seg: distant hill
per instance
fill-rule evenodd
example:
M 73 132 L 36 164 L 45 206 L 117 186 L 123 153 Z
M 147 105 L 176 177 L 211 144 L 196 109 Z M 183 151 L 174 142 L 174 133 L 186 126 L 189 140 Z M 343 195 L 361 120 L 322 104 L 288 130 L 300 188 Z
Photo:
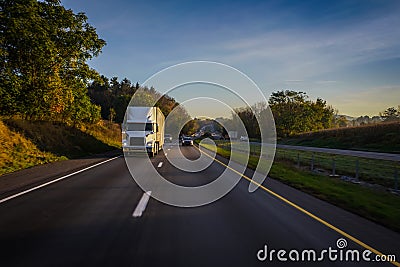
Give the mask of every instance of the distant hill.
M 371 124 L 363 126 L 339 128 L 319 131 L 316 132 L 304 133 L 277 141 L 281 144 L 319 147 L 345 149 L 394 153 L 400 153 L 400 121 L 395 122 Z

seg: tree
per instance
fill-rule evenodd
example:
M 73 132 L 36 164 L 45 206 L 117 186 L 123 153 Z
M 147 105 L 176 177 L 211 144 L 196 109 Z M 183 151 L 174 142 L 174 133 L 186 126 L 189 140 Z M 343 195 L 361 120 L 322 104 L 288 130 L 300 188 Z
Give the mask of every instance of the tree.
M 385 121 L 395 121 L 400 120 L 400 107 L 397 109 L 393 107 L 391 107 L 387 109 L 383 112 L 383 115 L 381 112 L 381 116 L 384 120 Z
M 255 114 L 253 111 L 255 107 L 255 105 L 253 109 L 247 106 L 248 107 L 243 107 L 234 109 L 234 114 L 232 114 L 232 117 L 234 121 L 234 123 L 237 123 L 237 120 L 241 120 L 245 127 L 247 134 L 245 133 L 238 133 L 241 135 L 248 135 L 249 138 L 260 138 L 261 134 L 260 132 L 260 128 L 256 116 L 259 114 Z M 235 127 L 238 128 L 240 127 Z
M 87 22 L 87 17 L 82 13 L 74 14 L 72 10 L 65 9 L 58 0 L 1 0 L 0 5 L 1 12 L 0 21 L 0 109 L 3 114 L 18 114 L 28 118 L 59 120 L 92 120 L 97 118 L 88 118 L 84 116 L 99 116 L 98 108 L 94 107 L 87 95 L 87 83 L 91 80 L 100 78 L 97 72 L 89 67 L 86 61 L 98 55 L 106 42 L 99 38 L 94 27 Z
M 336 122 L 337 126 L 341 128 L 343 127 L 347 127 L 349 123 L 349 122 L 345 116 L 341 115 L 336 119 Z
M 324 129 L 332 127 L 334 120 L 335 111 L 332 107 L 327 105 L 326 101 L 319 98 L 315 101 L 310 101 L 306 93 L 288 90 L 284 91 L 273 92 L 268 102 L 273 113 L 275 121 L 277 133 L 278 136 L 284 137 L 299 133 Z

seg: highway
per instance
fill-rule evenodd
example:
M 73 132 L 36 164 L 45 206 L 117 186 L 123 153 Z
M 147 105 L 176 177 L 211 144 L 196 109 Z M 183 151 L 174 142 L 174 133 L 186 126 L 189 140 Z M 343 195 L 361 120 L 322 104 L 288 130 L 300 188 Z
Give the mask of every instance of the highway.
M 394 254 L 400 260 L 400 234 L 395 232 L 271 179 L 266 179 L 262 187 L 253 193 L 248 192 L 249 181 L 242 179 L 232 191 L 216 202 L 198 208 L 182 208 L 170 206 L 150 198 L 141 215 L 133 216 L 144 194 L 131 177 L 123 157 L 119 157 L 56 182 L 0 203 L 0 248 L 1 266 L 306 266 L 394 266 L 390 263 L 331 261 L 326 256 L 322 262 L 280 262 L 276 257 L 262 261 L 257 258 L 257 253 L 267 245 L 268 250 L 293 250 L 312 249 L 319 251 L 330 248 L 337 249 L 337 239 L 344 238 L 347 242 L 347 249 L 355 249 L 361 252 L 368 246 L 384 254 Z M 197 173 L 189 173 L 179 170 L 170 164 L 163 153 L 152 159 L 153 166 L 168 180 L 181 185 L 194 186 L 209 183 L 225 170 L 225 165 L 215 161 L 206 169 Z M 188 159 L 197 159 L 200 152 L 194 147 L 172 145 L 164 150 L 171 157 L 178 156 L 178 148 Z M 295 203 L 304 210 L 297 208 L 289 203 Z M 251 177 L 251 170 L 247 170 L 246 175 Z M 223 163 L 227 160 L 217 157 Z

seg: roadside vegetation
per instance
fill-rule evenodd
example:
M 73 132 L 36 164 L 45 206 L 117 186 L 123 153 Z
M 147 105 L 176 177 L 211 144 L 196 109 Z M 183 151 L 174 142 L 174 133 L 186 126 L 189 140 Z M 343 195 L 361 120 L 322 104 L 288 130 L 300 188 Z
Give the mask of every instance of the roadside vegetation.
M 398 223 L 400 220 L 400 197 L 394 195 L 387 192 L 364 187 L 354 184 L 342 181 L 338 179 L 316 173 L 295 167 L 292 163 L 285 161 L 275 160 L 269 173 L 269 177 L 273 178 L 309 194 L 371 220 L 397 231 L 400 231 L 400 226 Z M 206 144 L 201 144 L 206 148 L 212 150 L 216 149 L 218 154 L 226 158 L 230 158 L 231 154 L 229 148 L 220 143 L 217 147 Z M 253 149 L 249 158 L 248 167 L 252 169 L 256 169 L 259 159 L 257 153 L 257 149 Z M 241 153 L 238 150 L 231 153 Z M 235 157 L 240 159 L 240 155 Z
M 328 174 L 334 174 L 338 176 L 342 176 L 355 177 L 358 172 L 357 180 L 366 182 L 372 185 L 380 185 L 386 188 L 395 188 L 395 171 L 398 170 L 399 166 L 398 162 L 384 160 L 365 158 L 350 156 L 316 152 L 293 150 L 290 149 L 276 148 L 275 160 L 285 161 L 298 166 L 309 170 L 313 169 L 322 173 Z M 251 143 L 249 153 L 258 157 L 261 147 L 259 143 Z M 230 150 L 230 142 L 226 141 L 216 141 L 219 147 L 228 151 Z
M 63 160 L 67 158 L 58 156 L 50 152 L 45 152 L 40 150 L 33 142 L 28 139 L 22 134 L 18 132 L 11 130 L 1 121 L 0 122 L 0 175 L 7 173 L 41 164 L 59 160 Z
M 293 165 L 297 165 L 309 170 L 311 170 L 311 163 L 313 160 L 313 166 L 314 170 L 322 172 L 326 174 L 333 174 L 333 163 L 334 161 L 335 175 L 339 176 L 355 177 L 358 170 L 358 180 L 361 181 L 366 182 L 372 185 L 379 185 L 389 189 L 395 187 L 395 180 L 394 178 L 395 170 L 399 168 L 399 162 L 372 159 L 341 155 L 339 156 L 326 153 L 320 153 L 304 151 L 298 151 L 278 148 L 274 159 L 291 163 Z
M 84 157 L 113 150 L 119 149 L 121 144 L 120 140 L 121 136 L 119 125 L 104 121 L 100 121 L 96 124 L 81 124 L 79 127 L 75 126 L 69 126 L 65 124 L 45 121 L 32 121 L 17 119 L 4 119 L 0 121 L 0 175 L 7 173 L 41 164 L 62 160 Z
M 126 78 L 119 82 L 117 76 L 110 79 L 100 74 L 89 66 L 88 61 L 98 56 L 106 44 L 105 40 L 100 38 L 84 13 L 77 13 L 65 8 L 59 0 L 43 0 L 7 1 L 0 1 L 1 19 L 0 57 L 2 63 L 0 69 L 0 93 L 1 151 L 0 174 L 8 173 L 17 170 L 57 160 L 83 157 L 119 148 L 121 144 L 121 133 L 119 125 L 123 120 L 126 109 L 134 93 L 140 94 L 138 98 L 143 106 L 158 98 L 157 105 L 166 115 L 179 104 L 172 98 L 160 94 L 153 88 L 142 87 L 137 83 L 133 84 Z M 188 115 L 183 109 L 179 114 L 186 120 Z
M 358 150 L 382 152 L 396 153 L 400 153 L 400 121 L 388 121 L 390 122 L 355 127 L 339 128 L 299 134 L 286 138 L 281 139 L 279 142 L 281 144 L 307 146 Z

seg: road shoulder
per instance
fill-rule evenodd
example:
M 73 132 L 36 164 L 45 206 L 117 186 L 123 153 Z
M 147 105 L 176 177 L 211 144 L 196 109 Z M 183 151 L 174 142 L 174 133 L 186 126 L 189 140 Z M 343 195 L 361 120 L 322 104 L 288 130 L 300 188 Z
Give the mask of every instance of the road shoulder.
M 63 176 L 85 168 L 113 157 L 121 155 L 120 149 L 108 152 L 94 155 L 90 157 L 79 159 L 74 159 L 54 162 L 41 165 L 18 171 L 0 176 L 0 199 L 6 198 L 12 195 L 50 181 Z
M 265 187 L 316 216 L 361 241 L 383 253 L 390 254 L 396 254 L 397 260 L 400 256 L 400 254 L 394 249 L 400 247 L 400 234 L 390 229 L 336 206 L 332 204 L 308 194 L 274 179 L 269 177 L 262 183 Z M 229 160 L 217 154 L 216 158 L 225 164 L 227 164 Z M 247 176 L 251 178 L 254 172 L 251 168 L 247 168 L 245 174 Z M 263 190 L 263 193 L 268 194 L 270 193 Z M 262 190 L 260 187 L 257 191 Z

